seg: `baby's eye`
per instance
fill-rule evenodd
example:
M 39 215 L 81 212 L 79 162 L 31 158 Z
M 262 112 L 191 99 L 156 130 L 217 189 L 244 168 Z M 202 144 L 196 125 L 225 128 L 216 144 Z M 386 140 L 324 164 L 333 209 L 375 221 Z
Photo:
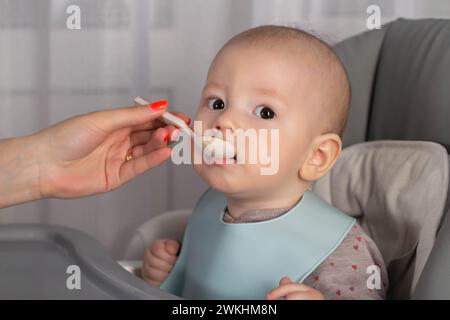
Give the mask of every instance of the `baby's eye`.
M 208 99 L 208 106 L 210 109 L 217 110 L 224 109 L 225 105 L 222 99 L 218 98 L 210 98 L 212 99 Z
M 264 106 L 258 106 L 255 110 L 255 114 L 263 119 L 270 119 L 274 118 L 275 114 L 275 113 L 271 108 Z

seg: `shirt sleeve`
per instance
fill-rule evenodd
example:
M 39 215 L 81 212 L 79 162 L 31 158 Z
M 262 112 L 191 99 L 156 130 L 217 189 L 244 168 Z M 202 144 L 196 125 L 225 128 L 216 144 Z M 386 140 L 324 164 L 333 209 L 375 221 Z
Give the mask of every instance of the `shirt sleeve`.
M 355 224 L 341 243 L 303 282 L 305 284 L 321 292 L 325 299 L 366 299 L 370 300 L 374 299 L 385 299 L 388 286 L 388 279 L 386 269 L 381 255 L 376 245 L 373 241 L 362 229 L 356 222 Z

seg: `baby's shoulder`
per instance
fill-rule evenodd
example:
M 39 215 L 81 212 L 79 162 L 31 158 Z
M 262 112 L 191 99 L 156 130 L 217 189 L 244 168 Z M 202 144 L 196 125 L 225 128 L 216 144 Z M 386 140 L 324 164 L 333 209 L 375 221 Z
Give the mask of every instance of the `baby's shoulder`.
M 384 261 L 380 252 L 375 242 L 363 229 L 358 223 L 355 223 L 342 241 L 328 257 L 326 260 L 332 260 L 340 263 L 341 266 L 347 265 L 351 262 L 351 268 L 355 269 L 367 267 L 374 265 L 378 266 L 383 271 L 385 271 Z
M 355 223 L 342 241 L 330 255 L 305 279 L 304 283 L 318 289 L 329 298 L 369 298 L 378 299 L 384 297 L 388 286 L 388 278 L 384 262 L 380 252 L 377 246 L 373 240 L 362 228 L 359 224 Z M 372 289 L 367 287 L 367 280 L 374 271 L 380 278 L 381 287 L 378 289 Z

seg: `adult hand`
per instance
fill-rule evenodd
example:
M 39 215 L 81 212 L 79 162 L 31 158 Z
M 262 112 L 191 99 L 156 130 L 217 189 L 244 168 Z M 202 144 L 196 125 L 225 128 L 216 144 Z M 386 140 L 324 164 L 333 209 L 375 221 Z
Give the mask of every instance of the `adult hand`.
M 160 101 L 146 106 L 137 106 L 99 111 L 75 117 L 56 124 L 38 133 L 37 138 L 40 151 L 38 152 L 40 190 L 43 197 L 57 197 L 62 198 L 86 196 L 97 193 L 110 191 L 159 164 L 170 157 L 171 151 L 167 144 L 174 127 L 165 125 L 159 118 L 166 111 L 167 103 Z M 181 113 L 175 114 L 189 123 L 189 117 Z M 125 160 L 131 155 L 131 160 Z
M 0 208 L 41 198 L 53 197 L 62 198 L 80 197 L 109 191 L 152 168 L 170 157 L 171 150 L 167 145 L 170 136 L 175 128 L 164 123 L 158 119 L 166 109 L 168 103 L 154 102 L 149 106 L 136 106 L 105 110 L 77 116 L 55 124 L 35 134 L 23 137 L 0 140 Z M 184 113 L 174 113 L 189 123 L 189 118 Z

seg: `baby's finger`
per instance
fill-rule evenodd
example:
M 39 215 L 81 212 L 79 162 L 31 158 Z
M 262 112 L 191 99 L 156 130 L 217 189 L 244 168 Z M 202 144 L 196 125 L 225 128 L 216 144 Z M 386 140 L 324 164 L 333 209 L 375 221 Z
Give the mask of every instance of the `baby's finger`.
M 288 294 L 285 297 L 286 300 L 322 300 L 325 298 L 316 290 L 311 290 L 306 292 L 304 291 L 299 291 Z
M 166 240 L 165 245 L 165 247 L 168 253 L 176 256 L 178 253 L 180 248 L 180 244 L 179 241 L 175 240 Z
M 149 284 L 153 286 L 158 287 L 160 286 L 160 282 L 158 282 L 153 280 L 147 279 L 149 278 L 144 278 L 145 281 Z
M 300 283 L 292 283 L 290 284 L 283 285 L 274 289 L 267 294 L 267 299 L 272 300 L 278 299 L 290 293 L 297 291 L 307 291 L 311 288 L 307 286 Z
M 165 247 L 165 243 L 166 242 L 163 241 L 159 242 L 155 242 L 155 245 L 151 247 L 151 253 L 155 256 L 169 263 L 169 264 L 173 264 L 177 261 L 177 256 L 172 255 L 168 253 Z
M 168 272 L 172 269 L 173 265 L 166 261 L 157 257 L 150 252 L 152 251 L 147 250 L 144 257 L 145 261 L 145 265 L 147 265 L 150 267 L 166 272 Z
M 146 279 L 150 280 L 161 283 L 160 282 L 164 281 L 168 274 L 168 273 L 163 271 L 152 268 L 150 266 L 146 265 L 145 267 L 144 265 L 145 270 L 143 274 Z
M 282 278 L 279 282 L 279 286 L 280 286 L 292 283 L 292 282 L 289 277 L 286 277 L 286 276 Z

